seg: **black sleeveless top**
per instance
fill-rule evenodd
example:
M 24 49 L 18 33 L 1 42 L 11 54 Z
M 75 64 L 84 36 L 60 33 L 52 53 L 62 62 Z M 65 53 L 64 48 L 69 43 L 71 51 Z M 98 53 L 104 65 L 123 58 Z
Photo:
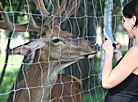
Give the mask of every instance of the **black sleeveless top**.
M 105 102 L 138 102 L 138 75 L 136 75 L 132 73 L 133 74 L 131 74 L 122 82 L 118 85 L 108 90 L 108 92 L 105 98 Z M 122 58 L 116 63 L 118 64 L 120 62 Z

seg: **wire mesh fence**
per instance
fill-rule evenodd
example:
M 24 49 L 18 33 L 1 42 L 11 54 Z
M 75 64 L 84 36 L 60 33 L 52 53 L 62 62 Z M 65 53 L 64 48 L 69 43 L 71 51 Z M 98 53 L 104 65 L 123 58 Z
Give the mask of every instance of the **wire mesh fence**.
M 19 96 L 24 96 L 18 100 L 24 99 L 23 102 L 40 102 L 38 101 L 47 102 L 68 102 L 103 102 L 107 90 L 103 89 L 101 85 L 101 72 L 103 64 L 104 53 L 102 50 L 98 51 L 97 42 L 101 46 L 103 42 L 103 28 L 111 28 L 114 39 L 120 42 L 123 55 L 128 49 L 128 43 L 129 43 L 126 32 L 123 28 L 123 20 L 122 9 L 127 2 L 128 4 L 128 0 L 120 0 L 116 1 L 110 0 L 74 0 L 75 2 L 71 0 L 50 0 L 44 0 L 42 4 L 41 0 L 33 0 L 37 3 L 33 4 L 35 3 L 30 0 L 26 0 L 14 1 L 9 0 L 7 1 L 1 1 L 1 4 L 4 8 L 0 7 L 0 21 L 1 19 L 0 26 L 0 47 L 1 51 L 0 60 L 0 70 L 2 81 L 1 79 L 0 94 L 0 101 L 3 102 L 9 101 L 7 102 L 15 101 L 17 97 L 18 92 L 21 92 Z M 7 14 L 9 18 L 10 23 L 9 24 L 5 14 Z M 9 53 L 9 49 L 12 49 L 10 55 Z M 115 59 L 113 62 L 115 66 Z M 25 9 L 23 6 L 26 4 Z M 95 53 L 96 50 L 99 53 Z M 20 55 L 14 55 L 16 54 L 22 54 Z M 45 5 L 43 8 L 43 4 Z

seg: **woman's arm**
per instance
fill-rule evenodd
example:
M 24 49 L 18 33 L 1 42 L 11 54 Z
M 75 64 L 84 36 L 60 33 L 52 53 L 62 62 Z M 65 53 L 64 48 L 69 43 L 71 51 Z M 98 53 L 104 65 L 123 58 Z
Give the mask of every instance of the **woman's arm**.
M 102 46 L 105 52 L 105 57 L 102 73 L 102 83 L 103 87 L 109 89 L 114 87 L 120 83 L 124 80 L 132 73 L 133 73 L 136 68 L 138 68 L 138 46 L 132 47 L 126 54 L 117 66 L 113 69 L 112 68 L 113 53 L 114 53 L 112 45 L 112 43 L 109 37 L 105 34 L 105 35 L 107 38 L 107 39 Z

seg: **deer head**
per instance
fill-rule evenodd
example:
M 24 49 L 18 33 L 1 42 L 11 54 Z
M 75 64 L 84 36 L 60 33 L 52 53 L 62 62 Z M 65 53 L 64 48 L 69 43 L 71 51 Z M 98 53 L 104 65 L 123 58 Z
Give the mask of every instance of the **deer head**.
M 94 57 L 99 49 L 99 48 L 98 44 L 96 44 L 81 38 L 75 36 L 69 32 L 65 31 L 62 31 L 60 28 L 60 24 L 64 21 L 69 17 L 78 9 L 80 2 L 79 0 L 70 0 L 68 5 L 66 8 L 66 6 L 67 0 L 62 0 L 62 3 L 60 7 L 59 5 L 59 1 L 57 0 L 53 0 L 53 9 L 51 13 L 48 13 L 44 6 L 43 0 L 33 0 L 37 6 L 40 12 L 43 16 L 42 17 L 42 21 L 39 17 L 38 19 L 42 22 L 35 22 L 30 11 L 29 10 L 27 5 L 24 6 L 28 15 L 29 23 L 23 24 L 16 24 L 10 23 L 9 18 L 7 14 L 3 8 L 1 4 L 0 5 L 0 10 L 3 11 L 2 13 L 4 21 L 2 22 L 0 22 L 0 28 L 3 29 L 11 31 L 17 31 L 21 32 L 30 31 L 38 31 L 42 33 L 39 37 L 36 38 L 36 40 L 30 42 L 12 49 L 13 53 L 18 54 L 24 55 L 28 55 L 30 54 L 37 49 L 41 49 L 41 55 L 43 55 L 45 54 L 48 59 L 46 60 L 51 60 L 64 59 L 69 60 L 86 58 L 90 58 Z

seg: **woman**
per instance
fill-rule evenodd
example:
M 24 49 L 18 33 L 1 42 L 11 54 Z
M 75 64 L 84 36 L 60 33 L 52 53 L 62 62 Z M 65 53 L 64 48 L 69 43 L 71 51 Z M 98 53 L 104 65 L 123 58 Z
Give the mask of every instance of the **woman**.
M 117 42 L 115 42 L 117 48 L 115 51 L 113 48 L 111 39 L 105 33 L 105 38 L 107 39 L 102 46 L 105 52 L 105 58 L 102 73 L 102 86 L 107 89 L 109 89 L 107 94 L 105 98 L 105 102 L 138 102 L 138 0 L 133 0 L 127 4 L 124 8 L 123 10 L 124 20 L 124 27 L 122 28 L 126 29 L 127 33 L 129 38 L 135 38 L 135 46 L 132 47 L 126 54 L 123 58 L 121 52 L 119 48 L 119 43 Z M 112 68 L 112 64 L 113 54 L 115 54 L 115 56 L 117 63 L 116 67 L 113 70 Z

